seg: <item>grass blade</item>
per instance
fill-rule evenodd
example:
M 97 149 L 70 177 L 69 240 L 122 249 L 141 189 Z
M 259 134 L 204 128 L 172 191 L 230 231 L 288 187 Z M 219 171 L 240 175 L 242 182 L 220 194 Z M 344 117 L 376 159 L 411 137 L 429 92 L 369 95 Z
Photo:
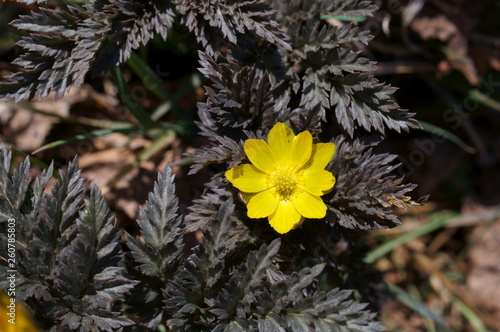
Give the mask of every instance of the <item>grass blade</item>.
M 127 174 L 140 164 L 140 162 L 146 161 L 148 160 L 162 149 L 168 145 L 172 143 L 173 139 L 175 139 L 175 132 L 171 130 L 166 130 L 154 140 L 150 146 L 140 153 L 134 161 L 130 163 L 125 166 L 108 182 L 104 188 L 102 188 L 102 192 L 105 194 L 119 181 Z
M 101 129 L 89 132 L 90 133 L 76 135 L 76 136 L 66 139 L 55 141 L 45 145 L 32 152 L 34 154 L 46 150 L 54 148 L 70 143 L 106 135 L 113 133 L 126 133 L 134 131 L 138 131 L 142 128 L 135 126 L 131 126 L 127 128 L 111 129 Z
M 373 263 L 379 258 L 390 252 L 396 248 L 415 238 L 422 236 L 438 229 L 444 226 L 449 219 L 450 219 L 457 215 L 454 213 L 448 213 L 425 224 L 420 227 L 415 229 L 410 232 L 393 239 L 387 242 L 376 248 L 368 253 L 364 259 L 365 263 Z
M 39 167 L 44 170 L 48 170 L 49 166 L 40 160 L 19 150 L 13 146 L 10 146 L 10 150 L 24 158 L 28 157 L 30 161 L 30 163 L 35 165 Z M 52 176 L 56 178 L 57 180 L 62 181 L 62 180 L 57 170 L 54 170 Z
M 194 73 L 187 82 L 182 85 L 173 95 L 171 99 L 165 101 L 158 106 L 151 116 L 151 118 L 155 121 L 159 119 L 170 111 L 171 109 L 176 107 L 177 103 L 181 98 L 194 89 L 200 86 L 204 82 L 204 77 L 198 73 Z
M 401 288 L 393 284 L 385 283 L 390 293 L 400 302 L 420 315 L 434 322 L 438 325 L 443 328 L 448 328 L 443 318 L 427 306 L 425 303 L 411 295 L 407 292 Z
M 344 22 L 363 22 L 366 20 L 366 16 L 358 16 L 348 17 L 341 15 L 337 16 L 327 15 L 323 15 L 319 18 L 322 20 L 335 19 Z
M 463 150 L 467 152 L 472 154 L 476 153 L 476 149 L 468 145 L 461 139 L 457 136 L 447 130 L 430 123 L 423 121 L 419 120 L 422 130 L 430 133 L 436 135 L 440 136 L 454 143 Z
M 150 90 L 158 97 L 163 100 L 168 100 L 172 99 L 170 92 L 165 89 L 160 78 L 156 74 L 136 53 L 132 52 L 130 57 L 127 61 L 127 63 L 134 72 L 142 81 L 145 86 Z
M 481 92 L 480 90 L 476 89 L 472 89 L 468 91 L 468 96 L 480 103 L 496 111 L 500 112 L 500 102 L 496 100 L 491 98 L 487 95 Z
M 65 123 L 74 124 L 78 124 L 100 128 L 112 129 L 127 128 L 131 125 L 129 122 L 112 121 L 103 119 L 97 119 L 78 116 L 63 116 L 53 113 L 39 109 L 35 107 L 31 104 L 26 102 L 19 102 L 17 105 L 29 111 L 49 117 L 55 118 Z M 8 104 L 15 106 L 17 104 L 10 101 Z
M 119 67 L 116 67 L 111 70 L 112 77 L 118 89 L 118 92 L 123 103 L 127 106 L 129 110 L 138 121 L 146 128 L 153 128 L 158 126 L 150 117 L 135 99 L 132 95 L 130 91 L 123 78 L 122 72 Z
M 480 317 L 478 317 L 476 313 L 463 302 L 459 299 L 455 297 L 453 298 L 452 299 L 452 303 L 463 315 L 468 321 L 474 329 L 474 331 L 481 332 L 488 332 L 488 331 Z
M 172 166 L 189 166 L 193 164 L 194 162 L 192 158 L 190 157 L 187 157 L 183 158 L 174 162 L 172 162 Z

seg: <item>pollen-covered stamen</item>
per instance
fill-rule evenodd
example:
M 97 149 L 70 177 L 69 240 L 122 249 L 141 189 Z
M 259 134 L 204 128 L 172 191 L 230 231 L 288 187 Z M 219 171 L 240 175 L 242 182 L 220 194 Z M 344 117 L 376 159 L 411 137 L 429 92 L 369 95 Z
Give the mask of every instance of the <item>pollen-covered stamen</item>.
M 279 196 L 280 200 L 288 200 L 295 194 L 299 188 L 300 176 L 291 165 L 277 165 L 274 171 L 268 175 L 268 182 L 270 186 L 276 190 L 276 192 Z

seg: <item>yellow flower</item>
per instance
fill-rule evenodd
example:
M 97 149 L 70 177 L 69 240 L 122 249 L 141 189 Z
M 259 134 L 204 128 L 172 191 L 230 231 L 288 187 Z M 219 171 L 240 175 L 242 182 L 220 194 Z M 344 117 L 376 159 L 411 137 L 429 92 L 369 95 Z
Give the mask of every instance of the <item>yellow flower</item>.
M 0 291 L 0 313 L 1 317 L 0 322 L 0 332 L 38 332 L 39 330 L 34 326 L 33 320 L 29 311 L 21 302 L 17 301 L 13 302 L 12 298 L 8 297 L 3 291 Z
M 305 131 L 296 136 L 286 124 L 278 123 L 269 131 L 268 142 L 260 139 L 249 139 L 245 141 L 244 150 L 248 158 L 252 164 L 242 164 L 229 170 L 225 174 L 226 178 L 240 191 L 247 204 L 249 218 L 263 218 L 268 217 L 270 224 L 277 232 L 283 234 L 300 225 L 305 218 L 325 218 L 327 208 L 320 196 L 330 192 L 335 183 L 335 178 L 332 173 L 324 169 L 333 157 L 336 146 L 332 143 L 313 143 L 313 139 L 309 131 Z

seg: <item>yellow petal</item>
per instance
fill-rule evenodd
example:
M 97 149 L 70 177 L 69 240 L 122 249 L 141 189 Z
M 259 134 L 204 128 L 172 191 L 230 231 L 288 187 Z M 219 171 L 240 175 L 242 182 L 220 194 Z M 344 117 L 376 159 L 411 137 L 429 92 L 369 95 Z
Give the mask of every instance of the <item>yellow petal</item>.
M 232 168 L 225 172 L 226 177 L 235 187 L 244 192 L 253 193 L 260 192 L 268 189 L 266 178 L 266 174 L 253 165 L 247 164 L 243 164 Z
M 297 169 L 301 168 L 310 158 L 312 150 L 312 137 L 309 131 L 304 131 L 295 137 L 292 142 L 291 149 L 291 159 L 294 163 L 296 168 Z
M 276 160 L 282 161 L 286 161 L 290 160 L 291 150 L 291 143 L 295 136 L 292 130 L 284 123 L 276 123 L 270 131 L 268 135 L 268 143 L 271 150 Z
M 274 195 L 274 190 L 267 190 L 257 194 L 251 198 L 247 206 L 248 210 L 247 214 L 249 218 L 262 218 L 270 216 L 271 214 L 275 212 L 278 205 L 279 200 L 277 195 Z
M 317 196 L 321 196 L 330 191 L 333 187 L 335 183 L 335 178 L 331 172 L 324 170 L 306 170 L 303 174 L 301 179 L 303 182 L 303 189 L 304 189 L 311 194 Z
M 327 208 L 323 201 L 320 197 L 312 195 L 305 191 L 303 191 L 294 198 L 293 203 L 297 211 L 303 216 L 307 218 L 321 218 L 325 217 Z
M 276 162 L 269 146 L 264 140 L 258 139 L 249 139 L 245 141 L 244 150 L 247 156 L 252 163 L 254 165 L 262 171 L 267 173 L 272 171 Z
M 296 209 L 291 201 L 280 201 L 275 212 L 269 216 L 269 220 L 270 224 L 278 233 L 282 234 L 286 233 L 292 229 L 294 225 L 302 221 L 302 217 Z
M 303 169 L 321 170 L 325 168 L 332 159 L 336 149 L 335 143 L 318 143 L 313 145 L 312 150 L 311 157 L 306 165 L 304 165 Z

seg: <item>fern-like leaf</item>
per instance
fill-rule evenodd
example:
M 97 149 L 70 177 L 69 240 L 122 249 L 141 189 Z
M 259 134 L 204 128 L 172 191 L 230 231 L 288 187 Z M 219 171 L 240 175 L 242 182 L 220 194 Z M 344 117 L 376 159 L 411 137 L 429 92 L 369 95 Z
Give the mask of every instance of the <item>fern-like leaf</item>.
M 138 222 L 141 232 L 141 238 L 137 238 L 126 233 L 127 245 L 131 249 L 130 253 L 132 260 L 137 266 L 129 266 L 129 272 L 142 281 L 134 289 L 128 301 L 132 308 L 131 312 L 141 317 L 146 327 L 153 328 L 160 322 L 163 311 L 163 290 L 167 281 L 171 279 L 178 267 L 180 255 L 183 248 L 181 225 L 182 219 L 177 215 L 178 205 L 175 193 L 174 177 L 169 166 L 166 166 L 163 172 L 159 174 L 154 186 L 154 191 L 149 196 L 145 209 L 141 208 L 141 218 Z
M 225 266 L 225 260 L 228 253 L 227 246 L 229 238 L 231 223 L 231 217 L 235 206 L 230 198 L 220 208 L 217 219 L 213 221 L 209 232 L 205 232 L 203 240 L 194 250 L 194 252 L 185 263 L 183 268 L 168 285 L 165 304 L 168 312 L 175 318 L 170 322 L 182 331 L 205 330 L 203 326 L 214 324 L 215 314 L 210 314 L 209 310 L 220 292 L 220 286 L 213 286 L 228 278 Z
M 115 67 L 125 62 L 129 57 L 132 50 L 136 49 L 150 41 L 156 32 L 164 39 L 166 39 L 168 30 L 170 30 L 174 19 L 173 4 L 169 1 L 162 0 L 148 1 L 118 0 L 110 0 L 108 4 L 103 6 L 103 10 L 109 22 L 109 29 L 108 34 L 112 39 L 104 45 L 95 64 L 94 75 L 107 72 L 111 68 Z
M 55 295 L 51 302 L 56 321 L 59 326 L 68 328 L 72 330 L 93 330 L 110 331 L 134 324 L 132 321 L 122 316 L 120 311 L 112 311 L 109 307 L 110 303 L 123 300 L 135 283 L 123 275 L 123 268 L 118 266 L 121 260 L 119 241 L 120 235 L 118 227 L 98 189 L 94 186 L 90 193 L 90 198 L 85 205 L 85 212 L 80 212 L 80 216 L 76 222 L 76 236 L 67 247 L 63 248 L 58 256 L 58 281 L 56 289 L 59 294 L 64 294 L 68 303 L 61 303 Z
M 352 295 L 352 291 L 335 289 L 328 292 L 317 291 L 310 296 L 297 301 L 296 305 L 287 314 L 285 318 L 292 331 L 347 331 L 384 331 L 385 329 L 382 324 L 374 319 L 376 314 L 365 309 L 367 304 L 359 303 L 351 299 Z
M 417 186 L 412 184 L 402 184 L 403 179 L 390 174 L 399 165 L 391 164 L 397 156 L 389 154 L 374 154 L 370 143 L 357 140 L 350 142 L 344 137 L 339 137 L 336 141 L 337 150 L 331 164 L 328 168 L 336 177 L 336 183 L 328 199 L 329 216 L 326 217 L 333 223 L 338 223 L 345 228 L 369 229 L 394 227 L 400 223 L 397 217 L 392 211 L 392 207 L 409 208 L 420 204 L 412 200 L 407 194 Z
M 6 191 L 0 192 L 0 214 L 14 213 L 8 217 L 16 219 L 16 250 L 17 256 L 16 266 L 18 273 L 17 297 L 29 305 L 43 328 L 49 330 L 63 329 L 71 331 L 109 331 L 132 325 L 132 321 L 124 317 L 119 312 L 111 310 L 111 305 L 124 299 L 124 294 L 132 288 L 136 282 L 123 275 L 121 248 L 119 244 L 120 235 L 118 227 L 98 189 L 94 187 L 90 192 L 89 199 L 84 201 L 84 186 L 76 160 L 69 165 L 67 172 L 60 172 L 60 181 L 56 182 L 50 195 L 44 194 L 44 190 L 52 174 L 52 166 L 37 179 L 32 187 L 26 187 L 29 180 L 29 162 L 28 158 L 11 176 L 6 178 Z M 5 177 L 10 167 L 10 154 L 3 146 L 0 155 L 0 176 Z M 0 238 L 2 243 L 6 243 L 5 223 L 2 218 Z M 1 257 L 7 257 L 4 251 L 5 245 L 0 253 Z M 14 190 L 11 185 L 16 183 L 19 187 Z
M 50 91 L 54 91 L 56 98 L 60 98 L 76 81 L 82 81 L 81 72 L 73 70 L 74 63 L 71 57 L 72 52 L 76 49 L 78 23 L 88 18 L 85 12 L 81 12 L 73 7 L 68 7 L 68 11 L 57 11 L 40 8 L 40 12 L 22 16 L 18 19 L 13 21 L 12 25 L 19 29 L 31 32 L 17 44 L 27 51 L 13 62 L 21 67 L 21 71 L 15 73 L 9 77 L 7 82 L 0 85 L 0 96 L 18 101 L 22 99 L 42 98 L 47 96 Z
M 177 0 L 177 8 L 183 16 L 181 22 L 194 32 L 197 40 L 201 44 L 208 54 L 214 55 L 224 39 L 236 45 L 243 35 L 250 33 L 254 33 L 272 43 L 290 50 L 290 47 L 287 36 L 280 30 L 277 23 L 271 19 L 272 12 L 264 0 L 249 0 L 241 1 L 231 0 L 222 2 L 215 0 L 203 0 L 191 1 Z
M 207 54 L 200 52 L 201 72 L 212 81 L 213 85 L 206 88 L 208 97 L 207 101 L 198 105 L 199 115 L 202 122 L 200 126 L 203 134 L 210 138 L 215 133 L 221 136 L 226 136 L 230 138 L 241 137 L 242 130 L 253 130 L 264 129 L 263 125 L 272 126 L 281 114 L 275 107 L 273 92 L 268 73 L 255 67 L 244 66 L 237 69 L 228 64 L 219 64 Z
M 209 146 L 198 150 L 193 156 L 195 163 L 190 172 L 195 173 L 204 166 L 214 163 L 227 162 L 230 168 L 240 163 L 244 157 L 241 138 L 245 136 L 250 137 L 254 132 L 258 134 L 269 129 L 278 121 L 283 121 L 292 115 L 285 103 L 275 103 L 274 91 L 269 80 L 269 74 L 256 67 L 243 66 L 235 73 L 233 67 L 238 64 L 220 64 L 207 54 L 200 52 L 201 72 L 212 81 L 213 85 L 206 88 L 208 97 L 206 102 L 198 103 L 198 112 L 201 123 L 198 124 L 201 130 L 201 134 L 207 136 L 211 142 Z
M 245 158 L 245 154 L 242 148 L 244 143 L 241 140 L 239 143 L 229 138 L 225 137 L 215 136 L 217 141 L 211 144 L 210 146 L 198 149 L 192 156 L 195 163 L 192 167 L 189 174 L 194 174 L 204 167 L 214 163 L 227 162 L 231 168 L 237 165 Z
M 400 109 L 391 97 L 396 89 L 379 82 L 370 75 L 351 74 L 349 75 L 336 77 L 330 80 L 331 85 L 330 100 L 331 106 L 335 108 L 336 119 L 351 136 L 353 136 L 355 127 L 359 126 L 369 131 L 373 129 L 384 134 L 386 127 L 398 132 L 407 131 L 411 128 L 420 128 L 419 122 L 411 117 L 415 114 Z
M 85 6 L 82 11 L 68 5 L 67 10 L 52 10 L 41 7 L 39 13 L 33 12 L 29 15 L 24 15 L 11 23 L 19 30 L 24 30 L 29 33 L 17 44 L 27 51 L 13 62 L 19 66 L 21 70 L 8 77 L 6 82 L 0 83 L 0 98 L 19 100 L 46 97 L 52 91 L 58 99 L 73 86 L 78 86 L 82 84 L 87 73 L 93 69 L 94 75 L 98 75 L 125 62 L 128 58 L 132 49 L 137 49 L 141 44 L 145 44 L 158 32 L 164 39 L 173 22 L 173 10 L 169 1 L 160 0 L 149 2 L 143 2 L 124 0 L 120 1 L 112 0 L 104 3 L 98 2 L 94 4 L 95 8 L 90 5 Z

